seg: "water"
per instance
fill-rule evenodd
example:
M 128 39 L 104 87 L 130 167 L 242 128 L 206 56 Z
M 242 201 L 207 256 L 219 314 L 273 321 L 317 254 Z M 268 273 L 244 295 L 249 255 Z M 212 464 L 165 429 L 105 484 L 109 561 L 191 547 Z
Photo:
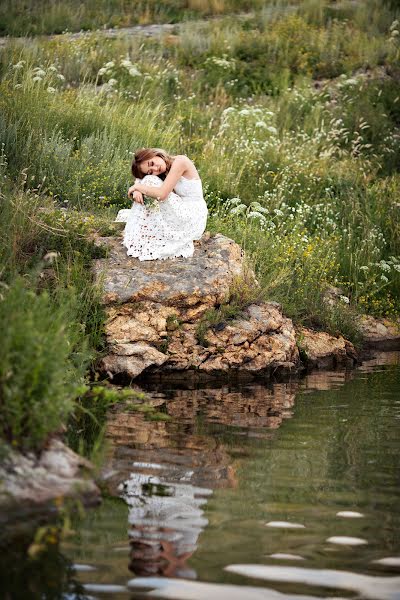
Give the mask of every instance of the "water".
M 100 598 L 170 598 L 188 600 L 223 598 L 233 600 L 346 597 L 381 599 L 400 598 L 400 465 L 399 461 L 400 419 L 400 354 L 388 353 L 352 372 L 314 372 L 302 381 L 267 386 L 256 384 L 192 390 L 152 390 L 154 403 L 167 411 L 173 420 L 166 422 L 147 421 L 142 413 L 111 412 L 107 423 L 102 472 L 110 496 L 99 506 L 74 523 L 76 534 L 65 541 L 61 552 L 77 566 L 74 576 L 88 596 Z

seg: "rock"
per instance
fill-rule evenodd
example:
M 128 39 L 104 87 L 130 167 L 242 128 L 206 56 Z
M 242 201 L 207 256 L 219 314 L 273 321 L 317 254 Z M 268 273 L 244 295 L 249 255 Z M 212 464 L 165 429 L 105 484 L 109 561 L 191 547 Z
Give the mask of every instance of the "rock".
M 280 306 L 276 303 L 251 304 L 233 319 L 225 320 L 208 327 L 200 335 L 199 326 L 206 311 L 217 308 L 228 300 L 232 283 L 240 281 L 245 268 L 243 252 L 235 242 L 219 234 L 212 236 L 206 234 L 197 245 L 193 258 L 143 262 L 127 256 L 120 238 L 99 238 L 96 243 L 105 245 L 108 250 L 108 257 L 94 261 L 94 273 L 103 290 L 103 299 L 107 314 L 106 331 L 109 353 L 100 361 L 99 368 L 111 375 L 121 374 L 134 379 L 144 371 L 159 372 L 193 371 L 206 376 L 241 372 L 250 376 L 294 371 L 300 364 L 292 320 L 283 317 Z M 251 272 L 248 277 L 255 279 Z
M 149 366 L 160 366 L 169 358 L 164 354 L 147 344 L 143 343 L 128 343 L 126 344 L 117 344 L 112 347 L 112 353 L 101 359 L 100 364 L 100 368 L 105 371 L 112 374 L 124 374 L 132 378 L 136 377 Z
M 327 333 L 314 331 L 306 328 L 297 328 L 297 335 L 298 344 L 305 355 L 304 359 L 308 367 L 325 368 L 334 368 L 338 366 L 353 366 L 358 358 L 353 344 L 345 339 L 341 336 L 335 337 Z
M 364 344 L 370 348 L 376 348 L 382 350 L 391 350 L 400 349 L 400 321 L 395 322 L 385 318 L 378 318 L 368 315 L 364 315 L 360 317 L 358 324 L 363 338 Z
M 83 477 L 82 469 L 93 470 L 91 463 L 68 448 L 59 440 L 53 439 L 47 449 L 43 451 L 39 459 L 33 454 L 23 455 L 13 450 L 9 450 L 3 459 L 0 468 L 0 523 L 2 527 L 2 539 L 8 529 L 11 534 L 21 519 L 27 523 L 31 520 L 42 518 L 62 504 L 64 498 L 72 498 L 77 499 L 85 505 L 92 505 L 100 502 L 100 491 L 92 480 Z
M 99 283 L 104 275 L 103 285 L 104 293 L 103 302 L 108 305 L 143 302 L 149 302 L 178 308 L 187 321 L 197 319 L 208 309 L 226 300 L 233 278 L 241 275 L 243 264 L 242 250 L 235 242 L 221 235 L 215 235 L 197 246 L 194 256 L 190 259 L 180 258 L 161 261 L 141 261 L 127 256 L 120 238 L 100 238 L 99 242 L 105 244 L 109 251 L 108 258 L 94 260 L 94 271 Z

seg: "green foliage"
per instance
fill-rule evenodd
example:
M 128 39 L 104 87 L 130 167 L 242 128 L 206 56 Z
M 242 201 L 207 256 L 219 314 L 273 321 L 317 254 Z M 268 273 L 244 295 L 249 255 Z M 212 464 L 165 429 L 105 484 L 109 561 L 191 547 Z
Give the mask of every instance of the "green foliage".
M 0 428 L 0 435 L 13 445 L 25 450 L 40 448 L 50 434 L 57 430 L 72 409 L 72 402 L 82 382 L 90 354 L 76 322 L 77 300 L 67 289 L 55 306 L 46 290 L 38 294 L 29 287 L 23 277 L 19 276 L 14 279 L 10 285 L 3 284 L 0 303 L 0 320 L 2 324 L 2 342 L 0 350 L 0 401 L 1 405 Z

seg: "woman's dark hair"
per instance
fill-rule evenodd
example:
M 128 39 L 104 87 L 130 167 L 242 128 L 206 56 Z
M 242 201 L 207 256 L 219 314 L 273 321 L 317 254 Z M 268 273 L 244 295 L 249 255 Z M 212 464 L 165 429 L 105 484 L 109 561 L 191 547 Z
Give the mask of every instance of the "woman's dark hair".
M 134 157 L 131 168 L 133 177 L 142 179 L 146 174 L 141 171 L 139 165 L 143 162 L 151 159 L 157 156 L 161 158 L 165 161 L 166 165 L 166 172 L 158 176 L 164 180 L 171 167 L 174 157 L 166 152 L 165 150 L 158 148 L 143 148 L 136 151 Z

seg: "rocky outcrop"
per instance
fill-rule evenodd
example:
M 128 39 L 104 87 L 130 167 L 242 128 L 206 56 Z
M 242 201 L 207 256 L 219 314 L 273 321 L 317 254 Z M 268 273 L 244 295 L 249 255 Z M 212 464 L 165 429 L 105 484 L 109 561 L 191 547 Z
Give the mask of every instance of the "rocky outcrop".
M 239 374 L 250 376 L 294 371 L 300 365 L 293 322 L 284 316 L 279 305 L 273 302 L 249 305 L 239 312 L 235 318 L 225 319 L 214 312 L 213 325 L 207 325 L 207 311 L 215 310 L 228 299 L 232 284 L 238 286 L 245 269 L 243 252 L 235 242 L 219 234 L 214 236 L 205 235 L 198 245 L 192 258 L 142 262 L 128 257 L 119 238 L 99 238 L 98 243 L 108 247 L 108 257 L 94 261 L 94 272 L 103 289 L 103 299 L 107 313 L 106 331 L 109 353 L 100 361 L 100 368 L 112 375 L 121 374 L 134 378 L 145 371 L 158 372 L 195 372 L 199 375 Z
M 14 527 L 21 519 L 25 521 L 45 515 L 63 504 L 64 498 L 74 498 L 86 505 L 96 504 L 100 498 L 100 492 L 93 481 L 83 477 L 82 469 L 92 470 L 91 463 L 68 448 L 59 440 L 53 439 L 38 459 L 34 454 L 23 455 L 13 450 L 8 450 L 6 456 L 2 458 L 0 469 L 0 520 L 3 535 L 6 529 Z
M 352 343 L 341 336 L 336 337 L 324 332 L 319 332 L 304 328 L 297 328 L 297 335 L 298 344 L 302 356 L 302 360 L 308 368 L 320 368 L 324 369 L 353 366 L 357 359 L 357 354 Z
M 221 307 L 226 306 L 232 287 L 240 287 L 246 267 L 242 250 L 235 242 L 219 234 L 211 236 L 207 233 L 197 245 L 193 258 L 143 262 L 127 256 L 119 237 L 98 238 L 96 243 L 107 248 L 107 257 L 94 261 L 94 274 L 103 291 L 103 300 L 107 314 L 106 331 L 108 353 L 100 360 L 99 368 L 110 376 L 121 375 L 132 379 L 144 374 L 180 377 L 208 378 L 223 375 L 247 377 L 278 375 L 295 372 L 302 367 L 297 342 L 307 367 L 327 368 L 353 364 L 356 357 L 354 347 L 342 337 L 336 338 L 325 333 L 302 329 L 296 333 L 292 321 L 284 316 L 279 305 L 273 302 L 255 303 L 243 307 L 234 317 L 226 318 Z M 247 271 L 246 279 L 252 281 L 256 287 L 255 277 Z

